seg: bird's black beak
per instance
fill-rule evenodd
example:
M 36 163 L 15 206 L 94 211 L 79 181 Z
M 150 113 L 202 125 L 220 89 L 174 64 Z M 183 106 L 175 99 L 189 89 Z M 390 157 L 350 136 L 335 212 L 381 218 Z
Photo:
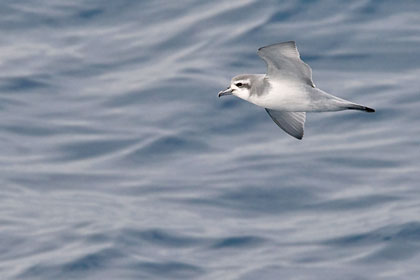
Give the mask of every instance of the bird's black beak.
M 218 94 L 219 99 L 221 96 L 228 95 L 232 95 L 233 88 L 232 90 L 229 86 L 226 90 L 222 91 L 221 90 Z

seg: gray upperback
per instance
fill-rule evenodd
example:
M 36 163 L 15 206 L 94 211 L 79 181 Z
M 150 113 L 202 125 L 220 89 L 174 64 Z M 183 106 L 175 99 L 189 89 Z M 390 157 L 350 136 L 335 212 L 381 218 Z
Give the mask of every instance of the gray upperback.
M 260 48 L 257 53 L 267 64 L 267 73 L 268 77 L 279 78 L 283 78 L 292 79 L 297 81 L 302 82 L 312 87 L 316 87 L 315 86 L 312 80 L 312 72 L 310 67 L 300 59 L 300 56 L 294 41 L 285 42 L 271 45 Z

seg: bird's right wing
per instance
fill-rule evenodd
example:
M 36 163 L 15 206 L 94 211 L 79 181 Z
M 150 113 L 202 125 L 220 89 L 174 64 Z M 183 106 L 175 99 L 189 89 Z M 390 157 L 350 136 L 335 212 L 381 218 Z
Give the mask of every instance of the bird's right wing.
M 300 56 L 294 41 L 288 41 L 290 42 L 285 42 L 271 45 L 260 48 L 257 53 L 267 64 L 267 76 L 269 77 L 285 79 L 289 79 L 297 81 L 302 82 L 312 87 L 316 87 L 315 86 L 312 80 L 312 71 L 310 67 L 300 59 Z
M 306 117 L 306 112 L 289 112 L 272 110 L 266 108 L 267 112 L 275 123 L 286 132 L 292 136 L 300 140 L 303 138 L 304 132 L 304 125 Z

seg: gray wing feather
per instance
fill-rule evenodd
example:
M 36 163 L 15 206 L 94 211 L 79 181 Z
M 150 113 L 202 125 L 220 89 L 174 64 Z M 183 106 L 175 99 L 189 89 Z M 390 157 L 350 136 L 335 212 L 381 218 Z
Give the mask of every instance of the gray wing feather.
M 272 77 L 285 78 L 297 80 L 306 84 L 312 87 L 316 87 L 315 86 L 312 80 L 312 71 L 310 67 L 300 59 L 300 56 L 294 41 L 288 41 L 290 42 L 285 42 L 271 45 L 260 48 L 257 53 L 267 64 L 267 76 Z
M 292 136 L 300 140 L 303 138 L 304 132 L 304 125 L 306 118 L 306 112 L 289 112 L 272 110 L 267 108 L 265 109 L 275 123 L 286 132 Z

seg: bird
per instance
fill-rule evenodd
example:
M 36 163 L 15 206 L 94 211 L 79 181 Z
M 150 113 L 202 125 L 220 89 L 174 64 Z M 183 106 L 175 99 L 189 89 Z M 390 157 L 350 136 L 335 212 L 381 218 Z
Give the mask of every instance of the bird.
M 303 139 L 304 131 L 304 126 L 306 118 L 306 112 L 322 112 L 348 110 L 358 110 L 371 113 L 376 111 L 369 107 L 354 103 L 330 94 L 316 87 L 312 79 L 312 69 L 300 57 L 295 41 L 288 41 L 262 47 L 258 49 L 257 54 L 265 61 L 267 68 L 267 74 L 244 74 L 233 77 L 228 88 L 218 93 L 219 98 L 226 95 L 233 95 L 265 109 L 274 122 L 287 133 L 299 140 Z

